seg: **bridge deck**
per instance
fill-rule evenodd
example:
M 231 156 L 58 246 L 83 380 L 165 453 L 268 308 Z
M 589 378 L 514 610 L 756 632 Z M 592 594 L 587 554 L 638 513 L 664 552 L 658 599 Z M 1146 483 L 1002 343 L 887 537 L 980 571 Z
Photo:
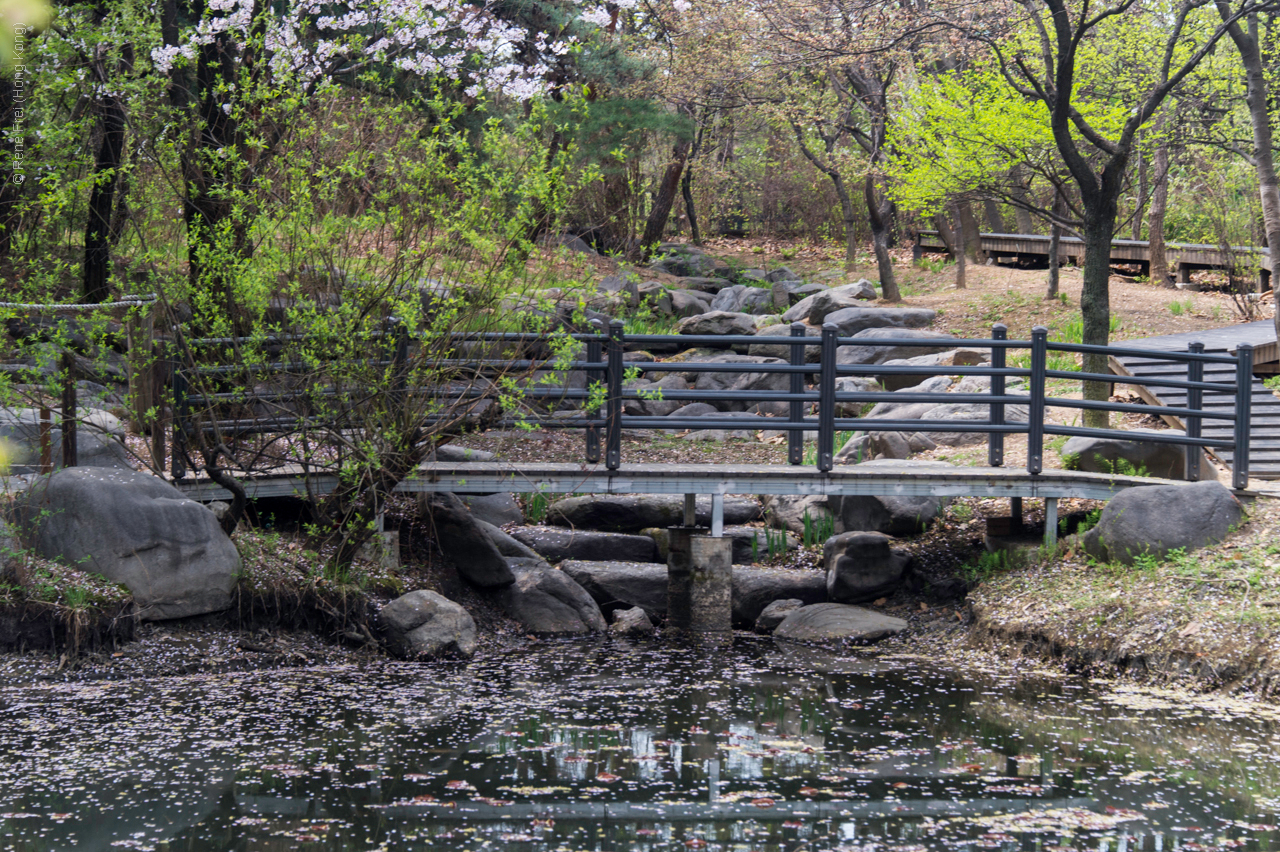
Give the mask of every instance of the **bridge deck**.
M 1203 331 L 1167 335 L 1123 342 L 1125 347 L 1184 353 L 1191 342 L 1204 342 L 1206 352 L 1233 353 L 1239 344 L 1254 344 L 1256 362 L 1260 364 L 1280 360 L 1273 322 L 1268 320 Z M 1255 377 L 1252 386 L 1249 435 L 1249 477 L 1262 480 L 1280 480 L 1280 400 Z M 1141 384 L 1141 378 L 1187 380 L 1187 364 L 1154 358 L 1124 357 L 1110 359 L 1112 373 L 1138 379 L 1132 384 L 1148 403 L 1158 406 L 1182 407 L 1187 403 L 1186 390 L 1164 387 L 1148 387 Z M 1229 384 L 1234 381 L 1234 371 L 1228 364 L 1205 364 L 1204 381 Z M 1233 426 L 1230 421 L 1203 420 L 1202 433 L 1204 437 L 1231 439 Z M 1209 411 L 1234 411 L 1236 401 L 1232 395 L 1205 394 L 1203 408 Z M 1225 464 L 1232 465 L 1233 457 L 1231 450 L 1220 450 L 1215 453 Z M 1165 420 L 1179 429 L 1185 425 L 1177 417 L 1167 416 Z

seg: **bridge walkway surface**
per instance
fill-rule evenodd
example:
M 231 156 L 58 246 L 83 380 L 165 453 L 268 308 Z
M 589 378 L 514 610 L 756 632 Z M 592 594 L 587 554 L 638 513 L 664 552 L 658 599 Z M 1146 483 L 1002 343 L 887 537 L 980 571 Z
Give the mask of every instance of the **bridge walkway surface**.
M 1241 343 L 1254 345 L 1255 363 L 1263 369 L 1280 360 L 1273 321 L 1267 320 L 1222 328 L 1124 341 L 1126 348 L 1185 353 L 1191 343 L 1203 343 L 1206 353 L 1233 354 Z M 1257 376 L 1253 379 L 1249 420 L 1249 477 L 1261 480 L 1280 480 L 1280 401 Z M 1165 359 L 1122 355 L 1109 358 L 1112 373 L 1140 380 L 1132 384 L 1142 398 L 1151 405 L 1176 408 L 1186 406 L 1188 398 L 1186 389 L 1140 384 L 1142 378 L 1188 380 L 1188 363 Z M 1228 364 L 1206 362 L 1203 366 L 1204 381 L 1229 383 L 1235 380 L 1235 369 Z M 1231 412 L 1236 411 L 1237 400 L 1230 395 L 1208 395 L 1202 402 L 1204 411 Z M 1201 427 L 1205 438 L 1230 438 L 1234 427 L 1230 421 L 1206 419 Z M 1233 451 L 1229 446 L 1210 451 L 1229 467 L 1233 465 Z M 1186 428 L 1179 417 L 1163 416 L 1175 428 Z
M 402 493 L 443 492 L 482 494 L 500 492 L 575 494 L 671 494 L 712 496 L 712 535 L 719 535 L 723 527 L 723 496 L 743 494 L 854 496 L 962 496 L 1045 499 L 1047 544 L 1056 541 L 1058 500 L 1068 498 L 1107 500 L 1128 487 L 1176 483 L 1152 478 L 1054 469 L 1031 475 L 1022 469 L 991 467 L 924 468 L 885 462 L 870 466 L 835 466 L 829 471 L 786 465 L 682 464 L 624 464 L 612 470 L 602 464 L 563 463 L 429 462 L 395 488 Z M 284 468 L 244 480 L 249 498 L 276 497 L 328 492 L 337 482 L 333 476 L 305 476 L 301 470 Z M 190 497 L 202 501 L 227 500 L 231 494 L 198 473 L 174 484 Z

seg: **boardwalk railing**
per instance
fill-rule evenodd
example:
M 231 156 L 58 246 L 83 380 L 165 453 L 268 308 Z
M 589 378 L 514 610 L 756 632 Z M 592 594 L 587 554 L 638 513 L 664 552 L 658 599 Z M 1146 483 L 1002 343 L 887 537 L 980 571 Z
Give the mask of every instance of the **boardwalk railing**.
M 1058 424 L 1045 417 L 1049 408 L 1149 414 L 1152 406 L 1049 396 L 1049 380 L 1121 382 L 1116 376 L 1050 368 L 1050 353 L 1151 357 L 1150 350 L 1049 341 L 1045 327 L 1034 328 L 1030 340 L 1009 340 L 1004 325 L 994 325 L 991 339 L 841 337 L 835 324 L 824 325 L 819 337 L 808 336 L 805 324 L 793 324 L 789 336 L 627 335 L 620 320 L 598 333 L 576 335 L 579 358 L 447 358 L 432 362 L 443 374 L 476 376 L 514 371 L 561 370 L 586 382 L 524 388 L 520 397 L 526 402 L 569 404 L 570 411 L 516 411 L 490 421 L 491 428 L 582 429 L 585 437 L 584 461 L 615 470 L 622 464 L 624 432 L 653 431 L 769 429 L 786 432 L 789 464 L 804 464 L 806 434 L 816 434 L 816 469 L 827 473 L 835 464 L 838 431 L 985 433 L 990 467 L 1003 466 L 1005 435 L 1028 435 L 1026 471 L 1034 476 L 1043 470 L 1045 435 L 1135 439 L 1134 432 Z M 1234 452 L 1233 486 L 1241 490 L 1247 485 L 1253 347 L 1241 344 L 1235 356 L 1205 353 L 1201 344 L 1192 344 L 1186 352 L 1160 352 L 1161 359 L 1187 365 L 1188 379 L 1143 379 L 1145 384 L 1186 389 L 1186 407 L 1159 409 L 1160 414 L 1181 418 L 1187 427 L 1185 435 L 1143 432 L 1140 440 L 1187 446 L 1186 479 L 1199 479 L 1199 449 L 1228 449 Z M 306 416 L 218 420 L 209 416 L 211 402 L 251 403 L 284 399 L 286 394 L 189 394 L 192 379 L 233 370 L 243 372 L 246 366 L 203 365 L 174 368 L 174 479 L 186 476 L 185 448 L 198 430 L 232 436 L 295 431 L 309 426 Z M 656 399 L 654 390 L 628 386 L 638 370 L 646 374 L 679 373 L 787 377 L 765 388 L 660 390 L 662 401 L 701 402 L 742 409 L 764 403 L 785 403 L 785 414 L 755 418 L 627 414 L 627 401 Z M 988 366 L 840 364 L 842 346 L 886 348 L 977 348 L 991 352 Z M 630 361 L 626 353 L 647 348 L 738 347 L 759 346 L 784 347 L 790 357 L 767 363 L 722 361 Z M 989 390 L 969 393 L 838 390 L 839 378 L 900 376 L 919 381 L 938 375 L 987 378 Z M 976 404 L 988 408 L 985 420 L 871 418 L 839 416 L 839 408 L 880 403 Z M 437 386 L 399 388 L 396 393 L 428 396 L 452 402 L 483 398 L 488 392 L 471 384 L 459 390 L 444 380 Z M 545 335 L 511 333 L 456 335 L 456 345 L 545 344 Z M 399 332 L 386 337 L 382 361 L 371 360 L 371 366 L 393 366 L 409 357 L 416 342 Z M 1205 418 L 1234 421 L 1233 440 L 1202 438 L 1201 425 Z M 1234 364 L 1235 383 L 1204 382 L 1205 363 Z M 1205 410 L 1205 393 L 1235 398 L 1232 411 Z M 1026 405 L 1026 421 L 1007 417 L 1011 405 Z M 291 363 L 262 363 L 262 371 L 289 372 Z M 1025 393 L 1010 393 L 1010 382 L 1025 382 Z

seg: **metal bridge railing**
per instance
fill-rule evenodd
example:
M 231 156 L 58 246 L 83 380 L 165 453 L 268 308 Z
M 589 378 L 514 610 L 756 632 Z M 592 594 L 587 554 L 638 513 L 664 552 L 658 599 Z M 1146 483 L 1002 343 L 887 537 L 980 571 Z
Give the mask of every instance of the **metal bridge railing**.
M 431 363 L 443 373 L 494 374 L 504 371 L 562 370 L 585 372 L 586 387 L 531 387 L 523 390 L 523 399 L 566 402 L 577 407 L 567 414 L 528 412 L 495 419 L 491 425 L 584 430 L 586 461 L 615 471 L 622 463 L 622 433 L 637 430 L 686 430 L 762 428 L 786 432 L 789 464 L 803 465 L 805 434 L 816 432 L 816 468 L 824 473 L 835 465 L 835 436 L 839 431 L 916 432 L 976 432 L 988 435 L 988 465 L 1003 466 L 1005 435 L 1024 434 L 1028 437 L 1027 472 L 1042 472 L 1046 435 L 1133 438 L 1132 432 L 1055 424 L 1045 417 L 1049 408 L 1152 414 L 1152 406 L 1048 396 L 1048 380 L 1088 380 L 1186 389 L 1187 405 L 1157 410 L 1185 421 L 1186 435 L 1142 434 L 1141 440 L 1187 446 L 1186 479 L 1199 479 L 1199 448 L 1221 449 L 1233 452 L 1233 487 L 1247 487 L 1253 350 L 1245 343 L 1234 355 L 1208 353 L 1196 342 L 1183 353 L 1049 341 L 1047 328 L 1035 327 L 1029 340 L 1009 340 L 1005 326 L 996 324 L 989 339 L 840 337 L 836 325 L 824 325 L 819 337 L 809 337 L 804 324 L 792 324 L 789 336 L 628 335 L 618 319 L 595 333 L 575 335 L 581 357 L 567 362 L 553 358 L 438 358 Z M 624 413 L 627 401 L 653 398 L 626 385 L 629 368 L 648 373 L 780 374 L 788 377 L 785 390 L 663 390 L 660 399 L 730 405 L 786 402 L 786 414 L 752 421 L 730 416 L 648 416 Z M 218 420 L 207 415 L 220 404 L 270 400 L 271 394 L 189 393 L 193 377 L 249 369 L 244 365 L 175 366 L 173 373 L 174 426 L 173 475 L 180 480 L 186 472 L 183 454 L 189 437 L 199 429 L 232 435 L 283 432 L 320 424 L 298 417 Z M 1188 379 L 1127 379 L 1112 375 L 1049 369 L 1049 355 L 1053 352 L 1148 357 L 1187 365 Z M 976 348 L 990 351 L 989 366 L 917 366 L 839 363 L 839 349 L 845 346 L 909 348 Z M 674 343 L 681 347 L 782 346 L 790 357 L 773 363 L 627 361 L 627 350 Z M 871 404 L 880 402 L 975 403 L 989 407 L 986 420 L 875 419 L 836 416 L 840 404 Z M 882 377 L 891 375 L 924 378 L 940 375 L 989 377 L 989 391 L 981 393 L 916 393 L 836 390 L 839 377 Z M 393 324 L 382 342 L 384 357 L 366 363 L 398 372 L 418 344 Z M 402 382 L 394 391 L 400 399 L 425 394 L 449 402 L 483 398 L 490 392 L 478 388 L 450 389 L 446 385 L 406 387 Z M 545 344 L 546 337 L 534 334 L 455 334 L 452 342 Z M 1205 363 L 1234 364 L 1237 373 L 1234 384 L 1203 381 Z M 1204 438 L 1201 431 L 1204 420 L 1233 421 L 1233 439 Z M 1234 396 L 1233 411 L 1205 410 L 1204 394 Z M 1007 406 L 1026 404 L 1028 420 L 1009 421 Z M 287 372 L 294 365 L 284 361 L 259 365 L 260 369 Z M 1025 380 L 1027 393 L 1008 393 L 1008 381 Z M 1026 351 L 1018 366 L 1010 366 L 1012 351 Z M 813 347 L 819 349 L 817 363 L 807 361 Z M 323 396 L 324 387 L 307 391 Z

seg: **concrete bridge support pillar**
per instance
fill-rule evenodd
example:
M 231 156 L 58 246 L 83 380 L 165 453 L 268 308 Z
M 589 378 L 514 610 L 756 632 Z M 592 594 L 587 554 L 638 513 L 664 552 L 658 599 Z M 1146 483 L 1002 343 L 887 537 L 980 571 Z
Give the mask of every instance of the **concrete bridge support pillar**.
M 668 587 L 668 628 L 674 632 L 686 633 L 701 641 L 713 644 L 730 644 L 732 640 L 732 538 L 706 536 L 703 528 L 682 526 L 669 528 Z

